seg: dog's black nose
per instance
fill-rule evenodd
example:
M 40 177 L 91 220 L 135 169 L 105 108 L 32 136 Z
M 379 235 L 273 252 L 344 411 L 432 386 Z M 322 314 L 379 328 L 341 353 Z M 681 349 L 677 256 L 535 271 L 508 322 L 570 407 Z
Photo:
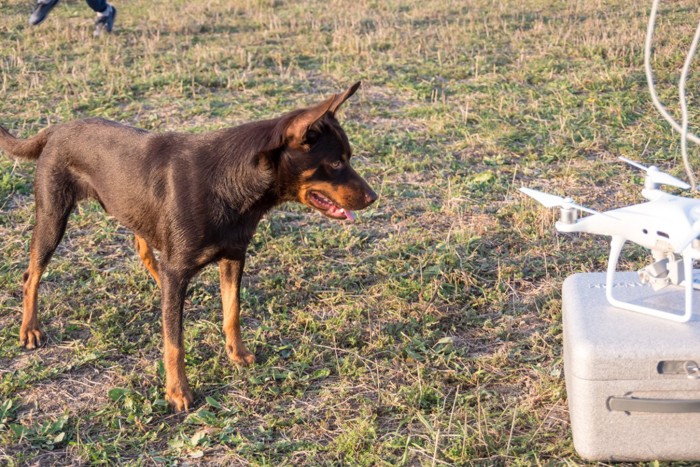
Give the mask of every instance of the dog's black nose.
M 377 200 L 378 196 L 373 190 L 369 189 L 370 190 L 365 193 L 365 201 L 367 206 L 368 206 Z

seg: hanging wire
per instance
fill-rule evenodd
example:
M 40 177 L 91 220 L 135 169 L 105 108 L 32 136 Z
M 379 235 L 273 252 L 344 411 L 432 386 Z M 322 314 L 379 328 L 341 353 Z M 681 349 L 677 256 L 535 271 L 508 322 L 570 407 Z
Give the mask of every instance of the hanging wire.
M 679 93 L 681 109 L 682 119 L 681 148 L 684 165 L 689 178 L 692 190 L 694 191 L 696 187 L 696 181 L 689 161 L 689 157 L 687 152 L 688 136 L 688 128 L 689 120 L 687 107 L 686 90 L 686 84 L 688 72 L 700 38 L 700 24 L 699 22 L 690 49 L 686 58 L 679 82 Z
M 700 137 L 688 132 L 688 118 L 686 94 L 686 84 L 688 72 L 700 38 L 700 22 L 698 25 L 688 54 L 686 58 L 679 82 L 679 90 L 682 119 L 682 125 L 678 124 L 660 101 L 656 92 L 654 82 L 651 66 L 651 47 L 659 0 L 653 0 L 652 3 L 645 42 L 644 59 L 645 72 L 650 93 L 655 106 L 662 116 L 672 127 L 677 132 L 681 134 L 681 148 L 685 170 L 691 183 L 692 190 L 695 190 L 696 186 L 695 176 L 690 165 L 687 150 L 687 141 L 689 140 L 696 144 L 700 144 Z

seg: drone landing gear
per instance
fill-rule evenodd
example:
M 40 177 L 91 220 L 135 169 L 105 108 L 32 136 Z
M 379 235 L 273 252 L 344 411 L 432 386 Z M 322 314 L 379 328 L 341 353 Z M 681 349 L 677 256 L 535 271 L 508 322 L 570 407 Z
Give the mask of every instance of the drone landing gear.
M 657 262 L 648 269 L 645 268 L 646 278 L 655 290 L 662 288 L 672 282 L 680 284 L 684 282 L 685 294 L 685 311 L 683 315 L 618 300 L 613 295 L 614 277 L 619 257 L 626 240 L 621 237 L 612 237 L 610 253 L 606 277 L 606 296 L 609 303 L 613 306 L 623 309 L 673 321 L 678 322 L 686 322 L 692 317 L 693 301 L 693 288 L 700 288 L 700 278 L 695 278 L 692 270 L 693 260 L 691 253 L 684 254 L 682 260 L 682 272 L 679 264 L 672 264 L 667 271 L 671 277 L 660 278 L 659 270 L 662 265 Z M 687 280 L 681 280 L 680 273 Z M 641 275 L 644 281 L 644 272 Z M 676 261 L 675 257 L 670 263 Z

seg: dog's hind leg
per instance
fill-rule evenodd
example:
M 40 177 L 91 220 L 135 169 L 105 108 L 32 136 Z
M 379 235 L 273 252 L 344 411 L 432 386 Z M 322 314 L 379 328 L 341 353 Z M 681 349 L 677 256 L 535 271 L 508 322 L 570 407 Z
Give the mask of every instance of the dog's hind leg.
M 139 255 L 145 266 L 160 288 L 161 285 L 158 272 L 158 263 L 151 248 L 143 238 L 135 234 L 135 247 Z
M 64 180 L 49 179 L 42 177 L 42 172 L 38 168 L 35 188 L 36 208 L 36 221 L 31 240 L 29 266 L 23 277 L 23 314 L 20 332 L 20 345 L 29 349 L 33 349 L 43 344 L 44 336 L 40 328 L 37 313 L 38 291 L 40 280 L 55 250 L 63 236 L 70 213 L 75 203 L 75 197 L 70 183 L 65 184 Z
M 245 260 L 243 256 L 241 259 L 235 260 L 222 259 L 219 261 L 220 279 L 220 284 L 223 308 L 223 329 L 226 339 L 226 350 L 229 357 L 233 362 L 239 365 L 246 366 L 254 363 L 255 359 L 254 355 L 245 348 L 242 340 L 240 326 L 240 286 Z

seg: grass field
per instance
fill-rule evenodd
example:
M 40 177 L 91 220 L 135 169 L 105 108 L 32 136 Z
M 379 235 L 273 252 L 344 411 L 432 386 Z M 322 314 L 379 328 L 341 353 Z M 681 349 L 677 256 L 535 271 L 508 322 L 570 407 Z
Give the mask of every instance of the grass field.
M 558 236 L 552 225 L 557 216 L 518 194 L 519 186 L 547 189 L 602 210 L 640 199 L 641 176 L 616 161 L 618 155 L 658 165 L 682 177 L 678 141 L 650 104 L 642 68 L 642 49 L 649 1 L 336 0 L 295 2 L 290 0 L 114 1 L 120 12 L 113 36 L 92 38 L 92 13 L 82 1 L 62 1 L 42 26 L 29 28 L 30 0 L 0 0 L 0 123 L 22 137 L 32 135 L 48 124 L 97 115 L 154 131 L 203 132 L 275 115 L 318 101 L 362 78 L 364 86 L 339 115 L 356 153 L 354 167 L 369 180 L 381 198 L 352 225 L 333 222 L 298 205 L 284 205 L 263 220 L 249 252 L 242 292 L 244 338 L 258 363 L 244 370 L 230 365 L 223 344 L 217 269 L 209 266 L 192 283 L 185 310 L 186 368 L 197 401 L 190 413 L 172 414 L 165 405 L 159 292 L 132 249 L 132 235 L 93 203 L 84 203 L 73 213 L 66 235 L 43 279 L 39 315 L 49 336 L 48 346 L 28 352 L 18 347 L 22 274 L 26 266 L 33 219 L 33 165 L 0 157 L 0 465 L 203 463 L 241 465 L 317 465 L 580 464 L 571 441 L 561 353 L 561 282 L 573 272 L 604 270 L 608 246 L 603 238 Z M 698 17 L 697 1 L 668 2 L 660 11 L 654 62 L 661 98 L 677 113 L 677 78 Z M 644 250 L 630 249 L 623 262 L 632 269 L 647 260 Z M 697 81 L 690 77 L 691 109 Z

